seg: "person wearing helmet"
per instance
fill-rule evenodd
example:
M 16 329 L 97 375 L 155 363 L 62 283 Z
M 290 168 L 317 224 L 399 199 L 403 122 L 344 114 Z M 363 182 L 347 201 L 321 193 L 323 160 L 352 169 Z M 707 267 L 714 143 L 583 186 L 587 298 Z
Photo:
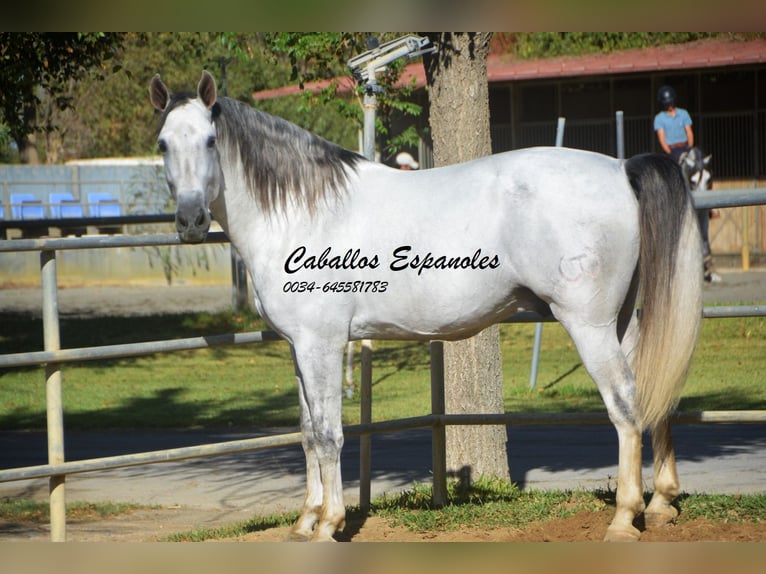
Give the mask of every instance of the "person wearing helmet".
M 659 89 L 657 98 L 662 110 L 654 117 L 654 128 L 660 145 L 663 151 L 678 160 L 683 153 L 689 151 L 694 145 L 694 136 L 691 117 L 685 109 L 676 107 L 676 92 L 671 86 L 664 86 Z
M 686 109 L 675 107 L 676 95 L 675 90 L 668 85 L 660 87 L 657 98 L 662 110 L 654 118 L 654 128 L 660 145 L 664 152 L 672 156 L 674 160 L 681 163 L 686 154 L 694 147 L 694 135 L 692 127 L 692 121 Z M 715 273 L 709 238 L 709 220 L 712 211 L 700 208 L 697 212 L 704 244 L 703 278 L 707 282 L 721 282 L 721 276 Z

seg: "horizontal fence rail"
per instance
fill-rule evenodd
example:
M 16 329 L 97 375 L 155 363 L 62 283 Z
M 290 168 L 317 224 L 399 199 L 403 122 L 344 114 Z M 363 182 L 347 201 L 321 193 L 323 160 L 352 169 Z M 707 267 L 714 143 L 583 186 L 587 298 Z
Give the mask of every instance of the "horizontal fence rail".
M 40 252 L 43 284 L 43 318 L 45 338 L 45 351 L 0 355 L 0 368 L 46 365 L 49 429 L 49 464 L 0 471 L 0 482 L 50 477 L 51 540 L 65 540 L 65 520 L 62 488 L 65 476 L 71 474 L 281 447 L 301 443 L 301 434 L 296 432 L 234 441 L 77 461 L 63 461 L 63 423 L 61 419 L 60 365 L 73 362 L 129 357 L 230 345 L 257 343 L 282 340 L 273 330 L 75 349 L 60 349 L 55 264 L 57 251 L 122 247 L 135 247 L 183 244 L 175 234 L 148 234 L 142 235 L 92 236 L 77 238 L 14 239 L 0 241 L 0 252 Z M 490 414 L 445 414 L 443 407 L 443 367 L 437 359 L 432 365 L 432 415 L 346 426 L 343 433 L 350 437 L 428 427 L 433 429 L 434 500 L 446 492 L 446 474 L 443 433 L 445 425 L 501 424 L 506 425 L 534 425 L 609 424 L 606 413 L 524 414 L 512 413 Z M 766 189 L 701 192 L 694 195 L 695 206 L 701 209 L 766 204 Z M 693 423 L 766 422 L 766 411 L 678 412 L 672 420 L 677 423 Z M 704 307 L 702 315 L 707 318 L 746 316 L 766 316 L 766 303 L 747 306 Z M 542 317 L 534 313 L 520 313 L 505 321 L 512 323 L 554 322 L 553 317 Z M 224 243 L 228 241 L 222 231 L 208 234 L 207 243 Z M 56 426 L 60 426 L 60 438 L 53 437 Z M 370 367 L 362 377 L 371 381 Z M 360 489 L 369 492 L 369 485 L 360 485 Z M 360 469 L 360 475 L 369 477 L 370 473 Z M 439 348 L 440 343 L 432 343 L 432 348 Z
M 144 356 L 161 353 L 192 350 L 232 345 L 283 340 L 276 332 L 266 330 L 250 332 L 186 338 L 111 345 L 95 347 L 78 348 L 0 355 L 0 368 L 11 367 L 32 366 L 47 363 L 67 363 Z
M 140 214 L 113 216 L 62 217 L 56 218 L 24 219 L 20 220 L 0 219 L 0 230 L 9 229 L 18 229 L 22 230 L 42 227 L 55 228 L 77 228 L 90 226 L 99 227 L 127 225 L 172 223 L 176 217 L 171 213 L 159 213 L 157 214 Z
M 54 351 L 37 351 L 0 355 L 0 368 L 25 367 L 51 363 L 69 363 L 135 357 L 170 352 L 194 350 L 224 346 L 284 340 L 275 332 L 269 330 L 167 340 L 163 340 L 80 348 L 62 349 Z M 766 305 L 741 306 L 712 306 L 703 308 L 703 317 L 708 318 L 752 317 L 766 316 Z M 557 322 L 553 317 L 541 317 L 533 313 L 520 313 L 501 322 L 504 323 L 522 323 Z
M 185 245 L 176 234 L 142 234 L 140 235 L 92 236 L 83 237 L 19 239 L 0 241 L 0 252 L 21 252 L 52 251 L 128 247 L 138 247 L 172 245 Z M 224 232 L 209 232 L 205 243 L 227 243 L 228 239 Z
M 752 188 L 748 189 L 739 189 L 693 192 L 692 196 L 695 208 L 702 209 L 707 209 L 737 207 L 766 204 L 766 188 Z

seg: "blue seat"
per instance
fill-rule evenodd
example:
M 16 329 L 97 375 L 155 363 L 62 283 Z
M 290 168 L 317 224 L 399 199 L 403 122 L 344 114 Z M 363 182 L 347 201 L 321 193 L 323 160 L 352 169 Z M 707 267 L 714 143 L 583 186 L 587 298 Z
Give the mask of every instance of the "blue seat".
M 88 194 L 88 201 L 91 216 L 100 217 L 117 217 L 122 215 L 121 210 L 121 206 L 118 200 L 113 197 L 110 193 L 104 192 L 93 192 Z
M 50 210 L 53 218 L 68 219 L 79 219 L 84 217 L 83 206 L 70 192 L 54 192 L 49 195 Z M 87 229 L 85 225 L 71 225 L 64 227 L 59 227 L 63 235 L 75 235 L 79 237 L 86 233 Z
M 117 217 L 122 215 L 121 210 L 121 206 L 117 200 L 100 200 L 99 205 L 100 217 Z
M 11 220 L 29 220 L 33 221 L 46 219 L 46 210 L 42 202 L 35 195 L 27 193 L 10 194 Z M 21 237 L 41 237 L 48 234 L 48 228 L 41 220 L 39 224 L 29 224 L 21 226 Z
M 82 218 L 84 214 L 82 206 L 79 201 L 76 200 L 71 193 L 62 192 L 60 193 L 52 193 L 48 196 L 51 207 L 51 214 L 53 218 Z
M 12 194 L 10 198 L 11 202 L 11 208 L 12 218 L 20 220 L 41 219 L 46 218 L 45 209 L 41 201 L 31 194 L 18 193 L 20 194 Z
M 90 215 L 94 217 L 120 217 L 122 214 L 121 204 L 109 192 L 93 192 L 88 194 L 88 200 Z M 112 234 L 121 232 L 121 225 L 110 224 L 105 226 L 98 225 L 99 232 Z

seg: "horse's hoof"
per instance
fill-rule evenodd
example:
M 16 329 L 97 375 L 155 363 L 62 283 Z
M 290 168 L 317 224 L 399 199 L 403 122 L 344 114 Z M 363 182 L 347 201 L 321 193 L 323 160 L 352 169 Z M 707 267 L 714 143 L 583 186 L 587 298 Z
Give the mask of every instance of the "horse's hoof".
M 333 537 L 322 537 L 314 536 L 316 537 L 312 538 L 312 542 L 327 543 L 334 543 L 339 542 Z
M 284 542 L 308 542 L 312 538 L 300 532 L 291 530 L 287 536 L 285 537 Z
M 337 540 L 331 535 L 317 531 L 314 535 L 311 540 L 313 542 L 337 542 Z
M 634 527 L 631 526 L 627 528 L 610 526 L 607 531 L 604 541 L 607 542 L 637 542 L 640 538 L 640 531 Z
M 334 533 L 340 530 L 335 527 L 330 525 L 330 522 L 325 525 L 318 525 L 315 529 L 313 535 L 311 539 L 312 542 L 338 542 L 334 537 Z
M 672 507 L 668 507 L 668 509 L 663 509 L 663 511 L 657 512 L 644 512 L 644 522 L 647 529 L 663 527 L 675 521 L 678 515 L 678 511 Z

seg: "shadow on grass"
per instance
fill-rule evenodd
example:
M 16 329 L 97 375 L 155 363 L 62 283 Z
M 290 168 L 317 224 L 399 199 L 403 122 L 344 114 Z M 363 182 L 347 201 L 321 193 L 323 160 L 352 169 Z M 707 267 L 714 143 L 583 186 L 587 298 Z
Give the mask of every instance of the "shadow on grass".
M 253 315 L 228 313 L 209 314 L 204 313 L 117 317 L 84 318 L 74 317 L 60 317 L 60 335 L 62 348 L 77 348 L 106 345 L 122 344 L 222 334 L 265 329 L 265 325 Z M 43 330 L 41 318 L 24 313 L 0 313 L 0 354 L 43 351 Z
M 220 400 L 194 401 L 185 396 L 188 389 L 181 385 L 172 383 L 166 387 L 143 392 L 143 396 L 133 397 L 86 412 L 65 412 L 65 427 L 71 429 L 142 428 L 151 420 L 150 426 L 160 428 L 168 426 L 168 421 L 185 421 L 184 426 L 215 425 L 263 426 L 263 420 L 269 421 L 269 426 L 297 424 L 297 402 L 293 385 L 287 384 L 270 389 L 268 393 L 253 391 L 253 400 L 243 397 L 247 407 L 228 408 L 225 395 Z M 61 348 L 80 348 L 217 335 L 266 329 L 265 325 L 255 316 L 230 313 L 192 313 L 140 317 L 60 318 Z M 0 354 L 34 352 L 43 350 L 43 331 L 41 319 L 25 314 L 0 312 Z M 42 429 L 46 427 L 46 415 L 43 408 L 39 411 L 21 407 L 8 408 L 0 420 L 0 429 Z M 127 366 L 143 361 L 151 378 L 152 364 L 146 357 L 128 357 L 82 362 L 105 380 L 109 378 L 115 365 Z M 260 356 L 290 360 L 286 344 L 257 344 Z M 242 353 L 232 346 L 209 348 L 211 362 L 241 359 Z M 0 380 L 10 372 L 41 372 L 41 366 L 0 369 Z M 65 378 L 81 366 L 73 364 L 64 366 Z M 210 412 L 217 412 L 216 421 L 211 421 Z M 189 377 L 200 377 L 200 372 L 190 372 Z M 212 377 L 215 373 L 211 371 L 211 385 L 217 384 Z M 249 404 L 258 405 L 252 409 Z
M 577 363 L 572 367 L 568 370 L 550 382 L 546 384 L 542 387 L 543 390 L 547 390 L 555 386 L 559 383 L 563 382 L 566 378 L 573 374 L 583 367 L 583 363 Z

